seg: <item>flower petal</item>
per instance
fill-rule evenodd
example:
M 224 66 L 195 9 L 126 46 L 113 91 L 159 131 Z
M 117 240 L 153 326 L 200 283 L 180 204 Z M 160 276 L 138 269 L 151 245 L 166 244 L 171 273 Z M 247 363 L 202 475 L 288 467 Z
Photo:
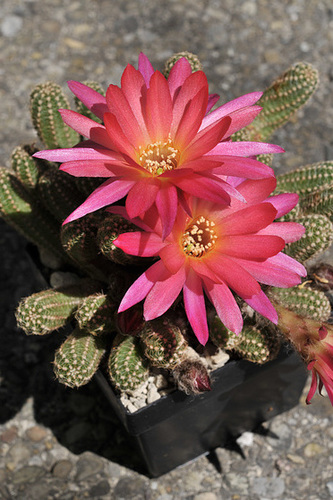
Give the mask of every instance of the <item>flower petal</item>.
M 207 115 L 212 108 L 218 101 L 220 97 L 218 94 L 210 94 L 208 98 L 208 102 L 206 112 Z
M 279 146 L 267 143 L 259 142 L 255 142 L 243 141 L 241 142 L 221 142 L 214 147 L 208 152 L 207 150 L 207 155 L 220 155 L 243 156 L 255 156 L 261 154 L 281 153 L 285 150 Z
M 184 265 L 185 261 L 185 255 L 180 250 L 178 245 L 170 243 L 164 246 L 159 253 L 159 255 L 168 271 L 173 274 L 177 273 L 180 268 Z
M 283 194 L 276 195 L 269 197 L 267 201 L 269 201 L 276 208 L 277 212 L 277 218 L 281 217 L 289 212 L 297 205 L 299 198 L 298 194 L 294 193 L 281 193 Z
M 139 71 L 142 75 L 145 81 L 147 88 L 149 87 L 150 80 L 153 73 L 154 73 L 154 69 L 151 63 L 148 58 L 145 54 L 141 52 L 139 55 L 138 62 L 138 69 Z
M 155 201 L 161 221 L 163 229 L 162 237 L 163 241 L 170 233 L 174 225 L 177 213 L 178 207 L 178 199 L 177 190 L 175 186 L 162 184 L 162 185 L 157 193 Z
M 237 334 L 241 332 L 243 325 L 243 320 L 242 315 L 235 299 L 232 293 L 225 283 L 215 283 L 208 279 L 204 279 L 204 284 L 205 290 L 210 300 L 214 306 L 219 317 L 226 328 Z
M 92 160 L 80 160 L 78 161 L 72 161 L 65 163 L 60 166 L 59 170 L 63 171 L 73 176 L 78 177 L 114 177 L 115 174 L 113 173 L 112 169 L 107 166 L 111 166 L 111 162 L 100 161 Z M 117 164 L 119 163 L 117 160 Z
M 199 157 L 207 153 L 211 154 L 216 149 L 216 145 L 221 139 L 224 134 L 229 127 L 230 123 L 230 117 L 226 117 L 218 122 L 211 125 L 203 130 L 197 134 L 193 140 L 188 146 L 182 153 L 180 161 L 181 163 L 186 162 Z
M 284 239 L 285 243 L 289 243 L 294 242 L 298 240 L 303 236 L 305 232 L 305 228 L 301 224 L 294 222 L 275 222 L 264 228 L 260 230 L 258 234 L 265 235 L 275 235 L 280 237 Z
M 121 233 L 113 242 L 114 245 L 122 250 L 126 253 L 132 255 L 143 257 L 149 257 L 156 256 L 164 245 L 159 236 L 154 233 L 148 233 L 140 231 L 136 232 Z
M 99 118 L 103 121 L 104 113 L 108 111 L 105 97 L 98 92 L 94 90 L 88 86 L 76 81 L 71 80 L 67 82 L 69 88 L 78 99 L 93 113 Z
M 281 252 L 276 255 L 267 259 L 271 262 L 287 270 L 289 270 L 303 277 L 307 276 L 307 271 L 305 267 L 300 263 L 291 257 L 287 255 L 282 252 Z
M 207 79 L 205 75 L 202 71 L 196 71 L 189 76 L 184 82 L 179 91 L 174 97 L 173 112 L 173 120 L 171 130 L 171 135 L 173 136 L 178 127 L 180 121 L 189 102 L 194 98 L 197 93 L 203 89 L 205 89 L 208 96 L 208 84 Z
M 166 273 L 165 276 L 155 283 L 153 287 L 147 295 L 144 305 L 144 316 L 146 321 L 152 320 L 166 312 L 176 300 L 183 287 L 185 280 L 185 272 L 183 267 L 175 274 Z
M 285 243 L 283 239 L 277 236 L 271 236 L 250 234 L 248 235 L 242 235 L 228 236 L 224 237 L 218 250 L 226 254 L 235 257 L 252 260 L 264 260 L 275 255 L 283 249 L 285 245 Z
M 219 204 L 223 203 L 228 204 L 230 203 L 230 197 L 224 189 L 225 185 L 216 179 L 216 180 L 200 175 L 193 174 L 186 177 L 181 178 L 177 178 L 176 186 L 186 192 L 190 194 L 199 198 L 203 198 L 208 200 Z
M 143 134 L 147 139 L 148 144 L 148 133 L 142 112 L 142 101 L 145 100 L 146 96 L 147 89 L 142 74 L 131 65 L 128 65 L 125 69 L 123 74 L 121 78 L 121 88 L 134 114 L 136 119 L 139 124 Z
M 106 131 L 115 147 L 118 151 L 126 155 L 135 160 L 137 159 L 137 153 L 133 145 L 128 138 L 121 127 L 115 115 L 109 112 L 104 114 L 104 120 Z
M 267 225 L 272 223 L 277 213 L 275 208 L 269 203 L 261 203 L 259 204 L 250 206 L 231 214 L 221 220 L 221 225 L 223 232 L 223 234 L 227 236 L 254 233 L 266 227 Z
M 159 71 L 155 71 L 150 80 L 150 86 L 147 92 L 145 109 L 144 110 L 144 117 L 148 132 L 152 143 L 163 140 L 167 140 L 169 135 L 172 118 L 172 103 L 168 84 L 166 79 Z
M 154 179 L 147 178 L 136 182 L 131 189 L 128 194 L 126 200 L 126 209 L 130 218 L 134 218 L 144 213 L 151 207 L 155 200 L 160 187 L 159 185 L 160 183 Z
M 115 180 L 111 178 L 96 189 L 76 210 L 70 214 L 64 222 L 64 224 L 77 219 L 97 210 L 113 203 L 124 197 L 135 182 L 133 181 Z
M 263 284 L 284 288 L 294 287 L 301 283 L 300 275 L 277 265 L 269 259 L 264 262 L 259 262 L 233 258 L 233 260 L 248 271 L 253 276 L 255 280 Z
M 278 315 L 274 307 L 268 298 L 262 290 L 259 293 L 250 298 L 244 298 L 245 302 L 256 311 L 263 316 L 267 318 L 275 324 L 279 323 L 278 322 Z
M 240 177 L 248 179 L 259 179 L 271 177 L 274 177 L 274 170 L 270 167 L 261 162 L 258 161 L 251 158 L 236 157 L 232 157 L 219 155 L 216 156 L 212 155 L 203 157 L 214 159 L 217 161 L 221 161 L 221 165 L 213 168 L 212 172 L 215 174 L 231 176 Z
M 180 89 L 184 83 L 187 78 L 192 74 L 192 69 L 190 64 L 186 58 L 182 57 L 175 63 L 171 69 L 170 73 L 168 77 L 168 83 L 170 91 L 171 97 L 173 100 L 175 95 Z
M 201 279 L 190 269 L 183 288 L 183 297 L 186 314 L 193 330 L 200 343 L 204 346 L 206 344 L 209 336 L 205 303 Z
M 181 150 L 186 148 L 187 144 L 189 144 L 195 136 L 198 130 L 206 111 L 208 95 L 206 89 L 202 88 L 194 97 L 185 108 L 184 113 L 179 123 L 173 142 L 176 148 Z
M 66 109 L 60 109 L 59 111 L 65 124 L 69 126 L 81 135 L 90 139 L 96 143 L 101 145 L 109 149 L 114 149 L 113 144 L 104 126 L 74 111 Z

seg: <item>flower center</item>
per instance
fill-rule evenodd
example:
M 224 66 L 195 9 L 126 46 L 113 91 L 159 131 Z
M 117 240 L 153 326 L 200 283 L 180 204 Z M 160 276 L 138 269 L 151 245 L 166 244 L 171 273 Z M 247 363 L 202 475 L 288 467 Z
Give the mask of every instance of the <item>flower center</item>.
M 154 175 L 160 175 L 167 170 L 172 170 L 177 168 L 180 155 L 179 151 L 174 147 L 170 137 L 166 142 L 160 141 L 147 145 L 145 148 L 139 147 L 139 160 L 142 167 Z
M 214 229 L 215 223 L 207 219 L 203 216 L 200 216 L 196 219 L 191 221 L 182 237 L 182 247 L 184 252 L 188 255 L 194 257 L 201 257 L 214 248 L 217 240 L 217 235 Z

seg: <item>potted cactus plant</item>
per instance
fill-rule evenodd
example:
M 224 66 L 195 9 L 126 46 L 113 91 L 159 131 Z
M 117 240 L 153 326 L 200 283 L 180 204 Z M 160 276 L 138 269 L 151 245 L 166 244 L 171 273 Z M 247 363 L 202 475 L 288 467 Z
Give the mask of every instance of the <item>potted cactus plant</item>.
M 18 324 L 27 334 L 44 335 L 71 325 L 70 332 L 55 354 L 54 371 L 60 382 L 73 388 L 83 386 L 95 376 L 127 430 L 135 437 L 151 475 L 159 475 L 205 452 L 297 403 L 307 375 L 298 353 L 283 346 L 290 341 L 313 375 L 308 401 L 313 397 L 319 376 L 320 390 L 324 384 L 332 403 L 332 329 L 327 323 L 332 309 L 322 285 L 329 286 L 327 265 L 322 273 L 310 271 L 316 278 L 304 281 L 307 269 L 302 265 L 331 246 L 333 235 L 331 198 L 333 162 L 320 162 L 276 177 L 269 165 L 282 148 L 265 142 L 311 97 L 317 85 L 318 73 L 307 63 L 298 63 L 282 74 L 264 93 L 254 92 L 211 110 L 220 96 L 208 93 L 208 85 L 197 56 L 183 52 L 168 60 L 163 74 L 154 70 L 146 56 L 140 54 L 138 71 L 129 65 L 124 71 L 121 89 L 111 84 L 106 93 L 96 82 L 68 82 L 75 96 L 76 111 L 72 111 L 62 89 L 54 83 L 39 84 L 31 93 L 32 122 L 46 149 L 40 151 L 33 145 L 18 146 L 11 155 L 12 170 L 0 169 L 0 215 L 39 249 L 42 266 L 52 268 L 46 277 L 54 285 L 54 271 L 69 271 L 70 280 L 23 299 L 17 309 Z M 161 388 L 144 397 L 154 380 Z M 219 359 L 224 365 L 216 369 Z M 139 396 L 140 403 L 132 403 Z

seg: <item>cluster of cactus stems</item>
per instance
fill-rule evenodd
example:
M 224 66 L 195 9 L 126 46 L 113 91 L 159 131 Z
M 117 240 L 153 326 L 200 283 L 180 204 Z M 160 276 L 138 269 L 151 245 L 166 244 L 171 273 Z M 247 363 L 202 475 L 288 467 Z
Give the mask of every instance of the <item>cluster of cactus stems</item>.
M 28 334 L 42 335 L 55 331 L 70 323 L 74 325 L 72 332 L 56 352 L 54 363 L 54 371 L 60 382 L 72 387 L 78 387 L 89 382 L 102 363 L 116 388 L 130 393 L 147 380 L 151 368 L 169 372 L 180 389 L 195 394 L 210 389 L 209 375 L 203 357 L 194 351 L 194 340 L 179 303 L 161 318 L 144 322 L 140 304 L 118 315 L 117 309 L 127 284 L 138 276 L 138 266 L 146 260 L 130 257 L 112 244 L 119 233 L 138 229 L 119 216 L 100 211 L 62 226 L 63 221 L 102 181 L 95 178 L 74 178 L 58 170 L 58 165 L 31 157 L 36 150 L 34 144 L 16 147 L 11 157 L 12 171 L 0 167 L 0 215 L 34 244 L 60 257 L 64 269 L 74 270 L 78 276 L 78 284 L 39 292 L 21 301 L 17 310 L 18 325 Z M 306 233 L 299 241 L 287 245 L 285 252 L 303 263 L 330 247 L 333 237 L 333 162 L 328 161 L 304 166 L 293 172 L 278 176 L 276 193 L 297 192 L 301 202 L 283 219 L 301 222 L 306 228 Z M 275 130 L 287 122 L 292 116 L 312 95 L 318 83 L 318 73 L 309 64 L 299 63 L 290 68 L 265 91 L 259 102 L 263 109 L 250 125 L 233 136 L 233 140 L 246 140 L 267 141 Z M 213 309 L 209 310 L 210 344 L 229 353 L 233 357 L 261 364 L 273 359 L 279 351 L 283 338 L 279 329 L 262 322 L 255 316 L 247 316 L 244 308 L 244 328 L 238 336 L 223 325 Z M 32 92 L 30 104 L 32 121 L 39 137 L 46 148 L 72 147 L 81 140 L 79 135 L 63 123 L 58 108 L 69 108 L 69 103 L 61 88 L 53 82 L 39 84 Z M 327 321 L 330 315 L 331 307 L 325 292 L 333 287 L 333 274 L 324 267 L 311 274 L 309 281 L 298 287 L 289 289 L 267 288 L 266 292 L 277 307 L 283 308 L 298 316 L 316 321 Z M 187 57 L 194 71 L 202 68 L 199 59 L 191 53 L 180 53 L 172 57 L 165 65 L 165 78 L 179 57 Z M 75 104 L 78 112 L 96 120 L 82 103 L 76 99 Z M 95 82 L 85 82 L 92 88 L 103 94 L 102 86 Z M 272 158 L 264 156 L 259 159 L 268 163 Z

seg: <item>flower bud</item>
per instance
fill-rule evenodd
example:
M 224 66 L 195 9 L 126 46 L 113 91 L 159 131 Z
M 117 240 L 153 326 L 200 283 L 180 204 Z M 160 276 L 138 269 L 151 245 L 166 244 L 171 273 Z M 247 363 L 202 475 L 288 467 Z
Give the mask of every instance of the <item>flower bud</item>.
M 204 365 L 198 360 L 190 360 L 188 359 L 181 362 L 172 372 L 176 383 L 179 389 L 188 394 L 200 394 L 207 391 L 211 391 L 211 387 L 209 375 Z

